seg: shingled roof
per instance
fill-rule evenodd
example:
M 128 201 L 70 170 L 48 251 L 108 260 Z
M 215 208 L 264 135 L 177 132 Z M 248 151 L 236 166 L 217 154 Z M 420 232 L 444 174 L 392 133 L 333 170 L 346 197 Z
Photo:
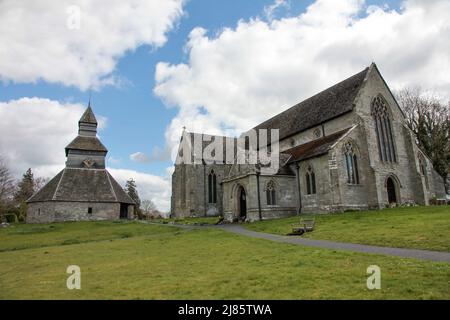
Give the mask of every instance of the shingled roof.
M 59 173 L 27 201 L 28 202 L 56 201 L 91 202 L 117 202 L 121 203 L 134 204 L 134 201 L 131 199 L 114 179 L 107 170 L 103 169 L 98 170 L 90 169 L 66 168 Z
M 79 121 L 79 123 L 84 123 L 97 124 L 97 121 L 89 102 L 89 106 L 88 107 L 83 114 Z
M 304 144 L 295 147 L 282 152 L 286 154 L 290 155 L 289 163 L 300 161 L 326 154 L 335 143 L 348 132 L 353 128 L 348 128 L 338 132 Z
M 79 136 L 78 136 L 67 145 L 65 149 L 66 151 L 66 157 L 69 149 L 79 150 L 96 151 L 107 152 L 108 150 L 107 149 L 97 137 Z
M 351 111 L 353 108 L 354 101 L 365 78 L 369 68 L 367 68 L 362 71 L 339 83 L 313 96 L 277 115 L 257 126 L 253 129 L 279 129 L 279 138 L 283 139 L 299 132 L 303 131 Z

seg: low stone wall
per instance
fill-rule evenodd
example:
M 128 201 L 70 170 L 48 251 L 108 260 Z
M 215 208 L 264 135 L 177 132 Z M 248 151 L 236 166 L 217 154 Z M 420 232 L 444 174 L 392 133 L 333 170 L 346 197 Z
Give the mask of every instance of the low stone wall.
M 120 218 L 120 203 L 100 203 L 78 202 L 61 202 L 54 201 L 50 202 L 34 202 L 28 204 L 27 216 L 26 223 L 47 223 L 54 222 L 77 221 L 115 220 Z M 132 213 L 129 212 L 129 218 L 132 218 Z M 89 208 L 91 208 L 91 213 L 89 213 Z

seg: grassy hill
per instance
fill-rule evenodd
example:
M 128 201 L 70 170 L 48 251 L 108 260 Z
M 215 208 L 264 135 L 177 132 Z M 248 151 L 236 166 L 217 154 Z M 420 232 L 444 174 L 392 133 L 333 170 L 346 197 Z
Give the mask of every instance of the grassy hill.
M 424 249 L 450 252 L 450 206 L 423 206 L 388 209 L 378 211 L 350 212 L 338 214 L 315 215 L 315 231 L 302 236 L 307 238 L 383 246 Z M 291 217 L 282 219 L 270 220 L 246 224 L 247 228 L 256 231 L 278 234 L 288 234 L 292 229 L 292 224 L 299 223 L 299 217 Z
M 384 256 L 305 247 L 240 236 L 213 228 L 181 229 L 173 226 L 144 224 L 135 222 L 82 222 L 41 225 L 16 225 L 0 230 L 0 299 L 329 299 L 450 299 L 450 264 L 429 262 Z M 374 264 L 380 266 L 382 275 L 382 290 L 370 290 L 366 289 L 367 267 Z M 81 269 L 81 290 L 67 290 L 66 285 L 68 265 L 78 265 Z

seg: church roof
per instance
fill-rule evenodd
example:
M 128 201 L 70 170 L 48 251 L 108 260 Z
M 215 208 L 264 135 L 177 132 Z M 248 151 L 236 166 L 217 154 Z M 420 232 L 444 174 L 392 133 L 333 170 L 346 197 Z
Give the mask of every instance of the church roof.
M 52 179 L 42 188 L 30 198 L 26 202 L 60 201 L 69 202 L 117 202 L 131 204 L 135 203 L 125 192 L 106 169 L 93 169 L 65 168 Z
M 362 71 L 339 83 L 305 100 L 268 120 L 255 127 L 254 129 L 279 129 L 279 139 L 283 139 L 297 133 L 318 125 L 324 122 L 332 119 L 353 110 L 354 101 L 368 72 L 369 68 L 367 68 Z
M 290 155 L 289 163 L 300 161 L 326 154 L 335 143 L 348 132 L 349 132 L 351 128 L 348 128 L 335 133 L 312 141 L 295 147 L 282 152 L 282 153 Z
M 106 152 L 108 151 L 101 141 L 96 137 L 81 136 L 79 135 L 66 146 L 66 155 L 68 154 L 68 150 L 73 149 L 78 150 L 97 151 Z
M 88 108 L 85 111 L 79 121 L 79 123 L 85 123 L 96 124 L 97 126 L 97 121 L 92 109 L 89 104 Z

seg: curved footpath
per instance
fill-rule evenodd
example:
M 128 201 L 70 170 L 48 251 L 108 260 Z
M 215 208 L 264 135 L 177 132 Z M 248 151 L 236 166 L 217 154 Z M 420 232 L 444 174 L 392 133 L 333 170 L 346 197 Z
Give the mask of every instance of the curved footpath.
M 433 261 L 438 262 L 445 262 L 450 263 L 450 253 L 444 252 L 414 249 L 395 248 L 356 244 L 330 241 L 326 240 L 317 240 L 309 239 L 293 236 L 285 236 L 252 231 L 247 229 L 240 225 L 234 224 L 230 224 L 226 225 L 221 225 L 217 227 L 226 231 L 241 235 L 279 242 L 323 248 L 341 250 L 350 250 L 350 251 L 385 255 Z
M 250 237 L 285 243 L 330 249 L 343 250 L 366 253 L 387 255 L 405 258 L 412 258 L 437 262 L 443 262 L 450 263 L 450 252 L 445 252 L 435 251 L 416 249 L 396 248 L 357 244 L 331 241 L 327 240 L 316 240 L 303 238 L 295 236 L 285 236 L 253 231 L 245 228 L 241 225 L 237 224 L 209 225 L 202 226 L 196 225 L 166 224 L 146 222 L 145 223 L 179 227 L 186 229 L 211 228 L 217 228 L 229 232 Z

